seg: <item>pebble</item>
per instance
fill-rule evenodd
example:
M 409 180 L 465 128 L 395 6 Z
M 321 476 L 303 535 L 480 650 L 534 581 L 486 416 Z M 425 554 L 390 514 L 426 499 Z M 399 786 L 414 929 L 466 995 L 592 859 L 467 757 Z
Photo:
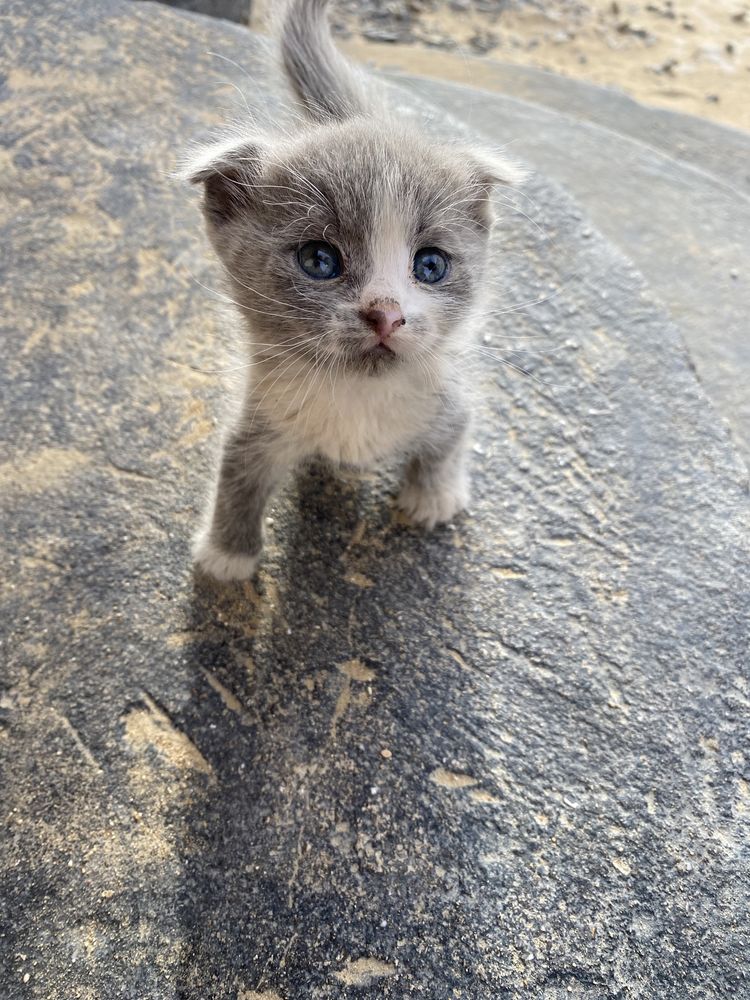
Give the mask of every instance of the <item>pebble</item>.
M 377 41 L 381 42 L 394 43 L 405 40 L 401 37 L 399 33 L 382 29 L 368 29 L 363 32 L 364 37 L 372 41 Z
M 500 41 L 497 35 L 492 32 L 479 32 L 469 39 L 469 43 L 474 51 L 481 55 L 485 54 L 498 46 Z

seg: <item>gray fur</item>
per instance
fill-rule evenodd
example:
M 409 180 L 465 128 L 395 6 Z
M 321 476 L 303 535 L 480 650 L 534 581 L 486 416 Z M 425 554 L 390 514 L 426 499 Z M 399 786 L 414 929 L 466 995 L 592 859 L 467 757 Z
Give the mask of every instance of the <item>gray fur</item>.
M 204 186 L 204 213 L 209 236 L 225 268 L 231 295 L 245 321 L 247 353 L 252 366 L 241 413 L 226 441 L 210 517 L 196 543 L 196 558 L 203 568 L 222 578 L 245 577 L 254 571 L 262 542 L 262 516 L 265 503 L 286 470 L 313 454 L 366 467 L 401 456 L 408 464 L 400 504 L 414 522 L 429 527 L 452 518 L 469 501 L 465 456 L 469 411 L 464 359 L 473 311 L 482 288 L 493 184 L 514 179 L 513 167 L 468 148 L 437 146 L 383 113 L 368 114 L 354 73 L 335 51 L 325 30 L 325 0 L 293 0 L 283 23 L 281 41 L 284 66 L 313 124 L 292 138 L 246 135 L 203 152 L 191 166 L 187 176 Z M 313 281 L 298 267 L 297 249 L 309 240 L 323 240 L 336 246 L 344 263 L 341 276 L 331 281 Z M 450 272 L 441 284 L 426 286 L 415 281 L 411 270 L 414 253 L 422 247 L 440 247 L 450 258 Z M 405 320 L 383 351 L 363 312 L 380 302 L 398 303 Z
M 287 465 L 275 460 L 276 435 L 261 423 L 256 422 L 252 427 L 241 426 L 229 436 L 224 443 L 209 538 L 213 548 L 254 558 L 259 557 L 263 544 L 263 515 L 266 504 L 274 488 L 287 470 Z
M 334 46 L 327 23 L 328 0 L 292 0 L 287 9 L 281 35 L 281 51 L 284 68 L 297 95 L 311 118 L 316 121 L 341 120 L 367 112 L 369 105 L 360 77 Z
M 436 414 L 436 419 L 428 434 L 415 444 L 414 451 L 406 467 L 403 486 L 398 499 L 399 506 L 409 519 L 431 529 L 436 525 L 450 519 L 456 512 L 466 507 L 469 501 L 469 480 L 466 465 L 466 447 L 470 426 L 470 412 L 462 406 L 457 392 L 446 394 Z

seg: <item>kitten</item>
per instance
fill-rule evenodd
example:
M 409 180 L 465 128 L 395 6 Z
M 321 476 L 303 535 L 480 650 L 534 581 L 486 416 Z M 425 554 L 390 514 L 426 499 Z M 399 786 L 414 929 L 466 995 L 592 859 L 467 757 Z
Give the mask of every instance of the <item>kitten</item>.
M 466 506 L 470 495 L 465 453 L 470 422 L 468 379 L 462 369 L 471 316 L 481 288 L 491 216 L 490 197 L 494 184 L 518 182 L 520 171 L 503 161 L 470 149 L 433 142 L 369 102 L 364 81 L 335 49 L 327 25 L 327 0 L 291 0 L 280 28 L 283 66 L 309 122 L 294 138 L 245 135 L 204 150 L 190 165 L 186 176 L 204 186 L 204 213 L 208 232 L 246 326 L 250 371 L 243 400 L 225 436 L 213 500 L 193 551 L 199 567 L 221 580 L 249 578 L 255 572 L 263 544 L 263 514 L 268 499 L 290 469 L 312 455 L 364 468 L 399 456 L 407 461 L 399 505 L 413 523 L 429 528 L 450 520 Z

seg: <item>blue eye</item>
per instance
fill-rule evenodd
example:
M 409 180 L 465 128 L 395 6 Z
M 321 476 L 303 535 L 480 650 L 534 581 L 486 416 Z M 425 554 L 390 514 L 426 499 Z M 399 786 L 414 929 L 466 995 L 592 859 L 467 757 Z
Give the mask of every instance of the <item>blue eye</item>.
M 443 251 L 433 247 L 429 247 L 418 250 L 414 258 L 413 273 L 418 282 L 433 284 L 439 282 L 445 278 L 449 270 L 449 258 Z
M 339 253 L 333 246 L 324 242 L 314 241 L 305 244 L 298 250 L 297 259 L 302 270 L 310 277 L 316 280 L 327 280 L 337 277 L 341 272 L 341 262 Z

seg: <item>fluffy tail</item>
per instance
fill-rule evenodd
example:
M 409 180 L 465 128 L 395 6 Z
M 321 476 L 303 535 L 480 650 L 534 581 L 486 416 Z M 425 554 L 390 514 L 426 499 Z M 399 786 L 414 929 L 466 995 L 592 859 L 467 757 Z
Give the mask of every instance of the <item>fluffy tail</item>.
M 281 29 L 281 53 L 285 71 L 296 93 L 310 118 L 318 122 L 341 120 L 366 113 L 369 107 L 364 86 L 358 73 L 338 51 L 333 43 L 327 17 L 328 0 L 290 0 L 284 14 Z

